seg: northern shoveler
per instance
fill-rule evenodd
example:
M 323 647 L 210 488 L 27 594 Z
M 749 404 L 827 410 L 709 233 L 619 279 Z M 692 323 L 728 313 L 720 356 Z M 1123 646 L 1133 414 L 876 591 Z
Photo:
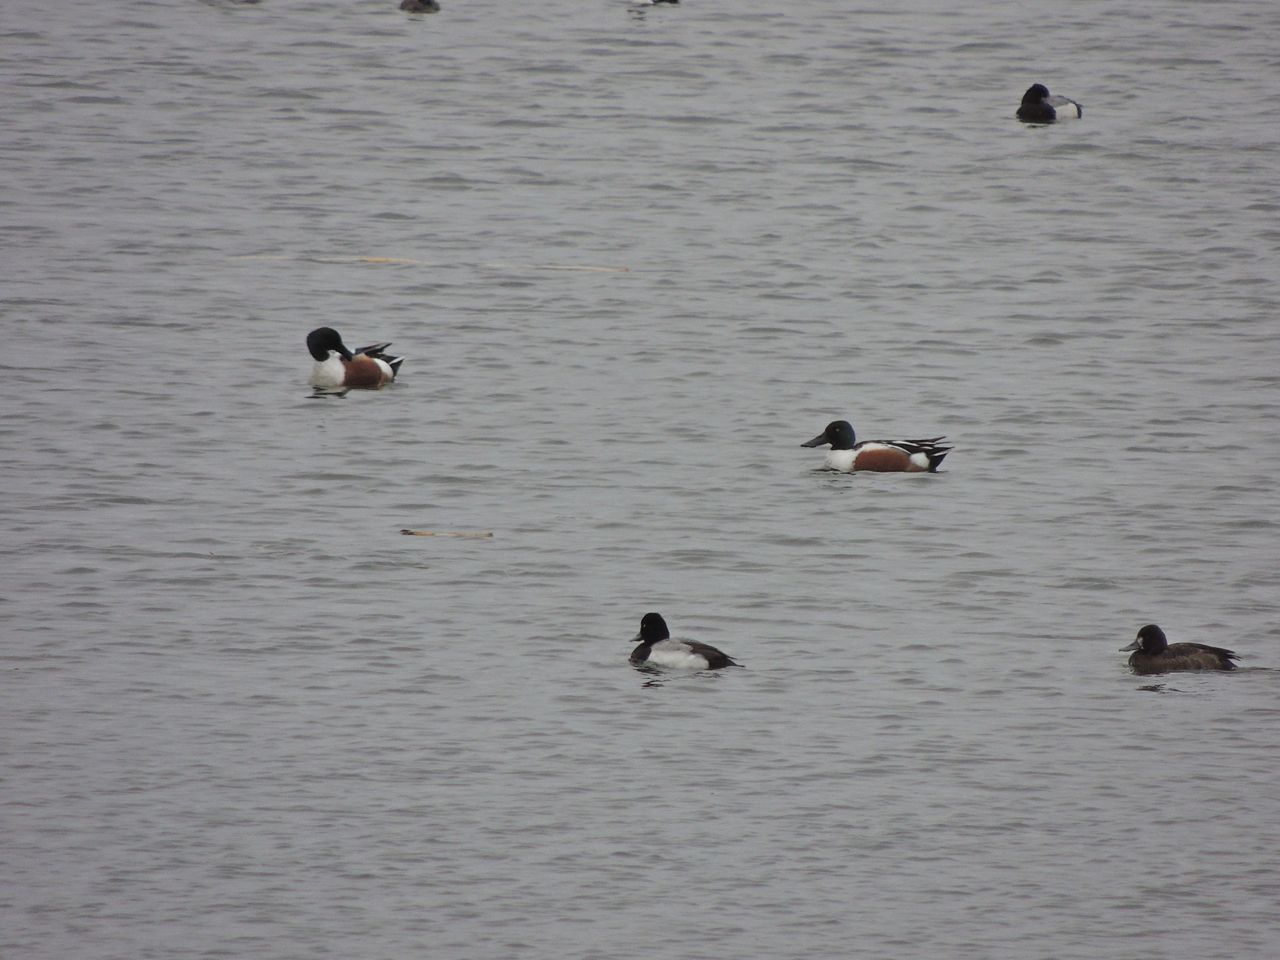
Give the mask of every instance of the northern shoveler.
M 954 447 L 941 444 L 946 438 L 941 436 L 930 439 L 856 442 L 854 429 L 848 421 L 839 420 L 829 423 L 823 433 L 801 445 L 808 448 L 830 443 L 825 462 L 826 468 L 846 472 L 858 471 L 893 472 L 935 472 L 943 459 Z
M 1042 84 L 1036 82 L 1027 90 L 1016 113 L 1016 118 L 1025 123 L 1046 124 L 1061 120 L 1082 118 L 1083 109 L 1081 104 L 1064 96 L 1050 94 L 1048 88 Z
M 649 664 L 662 667 L 697 670 L 717 669 L 737 665 L 732 658 L 713 646 L 696 641 L 671 639 L 666 622 L 660 614 L 652 612 L 643 616 L 639 634 L 633 639 L 640 644 L 631 652 L 630 661 L 634 664 Z
M 1233 661 L 1241 658 L 1235 653 L 1227 649 L 1190 642 L 1168 644 L 1166 636 L 1162 629 L 1153 623 L 1141 627 L 1132 643 L 1120 649 L 1120 652 L 1134 651 L 1127 662 L 1135 674 L 1145 675 L 1179 671 L 1223 670 L 1227 671 L 1237 669 Z
M 338 332 L 328 326 L 315 329 L 307 336 L 307 346 L 315 361 L 309 381 L 311 385 L 321 390 L 333 391 L 352 389 L 377 389 L 394 380 L 404 359 L 384 352 L 391 343 L 385 342 L 364 347 L 354 353 L 345 347 Z

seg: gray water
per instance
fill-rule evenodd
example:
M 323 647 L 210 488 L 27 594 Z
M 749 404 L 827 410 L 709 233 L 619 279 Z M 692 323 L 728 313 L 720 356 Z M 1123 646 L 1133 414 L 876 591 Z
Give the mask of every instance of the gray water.
M 0 15 L 3 380 L 3 835 L 0 954 L 7 958 L 837 958 L 1272 958 L 1280 954 L 1277 472 L 1280 124 L 1280 16 L 1272 3 L 751 4 L 698 0 L 640 11 L 610 0 L 446 1 L 440 15 L 407 17 L 392 0 L 50 4 L 9 0 Z M 938 476 L 831 475 L 802 443 L 839 417 L 870 438 L 948 435 L 957 447 Z M 409 359 L 385 391 L 311 399 L 304 334 L 324 323 L 357 345 L 386 338 Z M 626 662 L 640 616 L 647 611 L 741 659 L 746 669 L 654 679 Z M 1246 657 L 1238 673 L 1134 678 L 1117 649 L 1152 620 L 1177 639 L 1228 645 Z M 1033 81 L 1085 104 L 1081 122 L 1033 129 L 1011 115 Z M 405 537 L 402 528 L 493 537 Z

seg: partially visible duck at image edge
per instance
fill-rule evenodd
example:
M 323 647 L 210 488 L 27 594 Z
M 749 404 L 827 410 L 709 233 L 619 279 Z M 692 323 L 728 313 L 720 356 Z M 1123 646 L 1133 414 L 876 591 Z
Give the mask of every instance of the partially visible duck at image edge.
M 1134 651 L 1127 662 L 1134 674 L 1147 675 L 1178 671 L 1191 671 L 1214 670 L 1227 671 L 1237 669 L 1234 660 L 1241 659 L 1232 650 L 1191 642 L 1168 643 L 1164 631 L 1156 624 L 1149 624 L 1140 628 L 1134 641 L 1120 650 L 1120 652 Z
M 700 670 L 715 669 L 738 665 L 731 657 L 713 646 L 696 641 L 671 639 L 668 627 L 663 617 L 654 611 L 643 615 L 639 634 L 633 639 L 640 644 L 631 652 L 630 661 L 634 664 L 643 664 L 678 669 Z

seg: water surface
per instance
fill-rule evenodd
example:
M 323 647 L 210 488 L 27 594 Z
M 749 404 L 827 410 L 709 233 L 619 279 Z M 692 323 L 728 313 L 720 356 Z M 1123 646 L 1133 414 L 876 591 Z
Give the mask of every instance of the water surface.
M 6 879 L 0 952 L 26 958 L 636 957 L 1273 958 L 1278 948 L 1277 612 L 1277 130 L 1240 107 L 1275 99 L 1277 21 L 1266 4 L 1075 4 L 1070 29 L 1025 30 L 1064 11 L 1046 4 L 851 6 L 824 0 L 773 8 L 699 0 L 641 10 L 602 0 L 511 6 L 448 0 L 438 16 L 408 17 L 383 0 L 319 7 L 287 0 L 52 7 L 19 0 L 0 22 L 8 105 L 0 168 L 5 321 L 3 566 Z M 800 444 L 839 417 L 869 438 L 949 435 L 957 447 L 938 476 L 835 476 Z M 305 332 L 324 323 L 356 343 L 388 339 L 409 358 L 392 389 L 319 401 L 308 396 Z M 648 683 L 625 659 L 645 611 L 733 654 L 747 669 Z M 1247 658 L 1237 674 L 1133 678 L 1117 650 L 1152 620 L 1176 639 L 1228 645 Z M 1023 90 L 1035 80 L 1085 104 L 1081 122 L 1033 129 L 1011 119 Z M 399 529 L 493 533 L 492 538 L 402 537 Z

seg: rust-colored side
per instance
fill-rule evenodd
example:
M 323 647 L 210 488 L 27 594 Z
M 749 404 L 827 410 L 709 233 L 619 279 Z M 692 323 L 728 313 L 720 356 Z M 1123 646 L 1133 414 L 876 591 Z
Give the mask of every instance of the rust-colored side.
M 358 354 L 344 366 L 346 370 L 344 384 L 348 388 L 379 389 L 386 381 L 382 368 L 376 361 L 362 354 Z
M 905 451 L 889 448 L 859 451 L 853 464 L 853 470 L 883 472 L 921 472 L 922 468 L 912 463 L 910 457 Z

